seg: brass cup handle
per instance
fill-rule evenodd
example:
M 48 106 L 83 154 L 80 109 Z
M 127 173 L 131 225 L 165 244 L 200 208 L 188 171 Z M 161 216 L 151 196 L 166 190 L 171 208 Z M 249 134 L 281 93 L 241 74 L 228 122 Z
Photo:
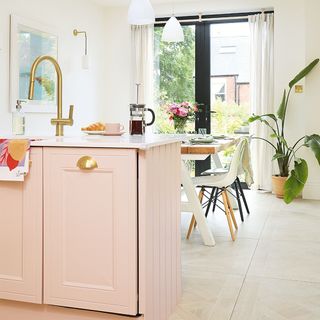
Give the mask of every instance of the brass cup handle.
M 82 156 L 77 162 L 77 167 L 82 170 L 92 170 L 98 168 L 98 165 L 95 159 L 89 156 Z

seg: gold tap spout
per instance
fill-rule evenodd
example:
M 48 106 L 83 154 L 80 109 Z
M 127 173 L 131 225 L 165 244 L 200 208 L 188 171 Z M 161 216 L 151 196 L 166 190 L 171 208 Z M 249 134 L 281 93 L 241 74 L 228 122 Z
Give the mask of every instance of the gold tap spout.
M 38 65 L 43 61 L 46 60 L 51 62 L 55 68 L 57 76 L 57 118 L 51 119 L 51 124 L 56 126 L 56 136 L 63 136 L 63 129 L 65 125 L 73 126 L 73 106 L 70 106 L 69 113 L 69 118 L 64 119 L 62 113 L 62 74 L 61 69 L 57 61 L 53 57 L 44 55 L 45 56 L 40 56 L 34 61 L 30 71 L 29 94 L 28 96 L 29 100 L 33 100 L 34 96 L 34 88 L 35 76 Z

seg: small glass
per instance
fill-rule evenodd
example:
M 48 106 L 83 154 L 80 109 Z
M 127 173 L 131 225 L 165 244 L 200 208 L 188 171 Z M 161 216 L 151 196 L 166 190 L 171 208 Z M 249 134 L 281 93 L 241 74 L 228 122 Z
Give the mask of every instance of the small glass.
M 207 129 L 205 128 L 198 128 L 198 134 L 206 135 L 207 133 Z

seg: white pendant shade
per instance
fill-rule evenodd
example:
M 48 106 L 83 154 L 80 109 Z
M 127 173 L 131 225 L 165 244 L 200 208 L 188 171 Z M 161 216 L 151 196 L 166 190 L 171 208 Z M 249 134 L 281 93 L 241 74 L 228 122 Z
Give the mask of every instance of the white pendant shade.
M 162 37 L 162 41 L 169 42 L 183 42 L 184 40 L 184 36 L 183 29 L 181 25 L 174 15 L 167 21 L 167 22 L 163 30 Z
M 128 12 L 128 20 L 129 24 L 134 25 L 145 25 L 154 24 L 155 22 L 155 14 L 152 6 L 149 0 L 131 0 L 131 1 Z
M 88 55 L 84 55 L 82 58 L 82 68 L 86 70 L 89 69 L 89 59 Z

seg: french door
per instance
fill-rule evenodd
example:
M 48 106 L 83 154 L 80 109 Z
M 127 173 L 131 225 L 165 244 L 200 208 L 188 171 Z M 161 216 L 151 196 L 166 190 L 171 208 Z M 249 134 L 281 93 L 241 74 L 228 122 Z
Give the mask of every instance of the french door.
M 193 100 L 199 104 L 199 111 L 196 115 L 195 120 L 188 128 L 189 132 L 204 132 L 217 135 L 234 133 L 243 128 L 250 113 L 249 99 L 250 91 L 250 43 L 248 17 L 229 16 L 218 19 L 213 19 L 209 21 L 181 22 L 185 33 L 185 41 L 181 43 L 162 43 L 160 37 L 162 25 L 157 25 L 155 29 L 158 34 L 155 44 L 156 50 L 161 46 L 160 54 L 156 55 L 155 71 L 156 75 L 156 94 L 160 101 L 167 99 L 166 103 L 175 102 L 181 102 L 187 100 Z M 211 167 L 210 158 L 203 161 L 197 161 L 195 168 L 195 174 L 197 175 Z

